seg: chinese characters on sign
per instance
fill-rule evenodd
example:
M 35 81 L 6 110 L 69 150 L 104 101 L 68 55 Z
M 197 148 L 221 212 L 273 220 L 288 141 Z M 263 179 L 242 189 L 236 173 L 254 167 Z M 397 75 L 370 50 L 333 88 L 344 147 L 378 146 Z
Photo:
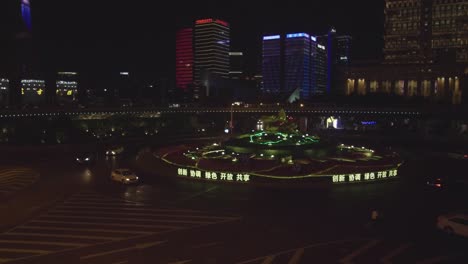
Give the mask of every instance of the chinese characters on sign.
M 350 174 L 332 175 L 332 182 L 335 183 L 358 182 L 362 182 L 376 180 L 383 180 L 389 178 L 396 177 L 398 173 L 397 169 L 393 169 L 395 170 L 385 171 L 376 172 L 360 173 Z
M 177 171 L 177 175 L 180 176 L 185 176 L 193 178 L 203 179 L 216 181 L 237 182 L 249 182 L 250 180 L 250 175 L 248 174 L 236 173 L 230 173 L 202 171 L 198 170 L 182 168 L 178 168 Z

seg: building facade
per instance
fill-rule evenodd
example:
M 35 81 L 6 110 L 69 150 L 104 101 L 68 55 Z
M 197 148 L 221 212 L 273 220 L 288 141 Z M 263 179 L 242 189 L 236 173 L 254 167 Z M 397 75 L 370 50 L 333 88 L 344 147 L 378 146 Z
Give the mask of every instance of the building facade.
M 9 80 L 5 78 L 0 78 L 0 107 L 5 107 L 9 105 Z
M 58 79 L 56 82 L 56 95 L 59 105 L 68 105 L 77 101 L 78 97 L 78 89 L 77 72 L 58 72 Z
M 229 70 L 229 78 L 232 79 L 237 79 L 241 78 L 244 73 L 244 57 L 243 52 L 229 52 L 229 65 L 230 63 Z
M 468 0 L 386 0 L 385 5 L 384 59 L 382 63 L 378 63 L 371 65 L 356 65 L 344 70 L 345 74 L 344 85 L 345 94 L 353 94 L 364 95 L 370 93 L 385 93 L 408 97 L 422 97 L 431 101 L 455 104 L 460 104 L 466 101 L 468 69 L 468 19 Z
M 176 35 L 176 87 L 179 89 L 188 90 L 190 85 L 193 85 L 193 67 L 194 63 L 193 40 L 193 28 L 185 28 L 178 31 Z
M 327 62 L 327 53 L 326 46 L 319 43 L 317 37 L 311 35 L 311 75 L 310 73 L 311 79 L 311 95 L 322 95 L 326 93 L 327 85 L 328 68 L 327 67 L 328 63 Z
M 45 99 L 45 82 L 44 80 L 32 79 L 24 79 L 22 80 L 21 81 L 21 93 L 22 97 L 21 100 L 23 105 L 38 106 L 44 104 L 46 100 Z
M 299 90 L 300 96 L 303 99 L 309 99 L 311 94 L 311 72 L 310 68 L 311 62 L 311 42 L 310 35 L 306 33 L 293 33 L 286 35 L 285 44 L 284 56 L 285 70 L 284 68 L 285 80 L 284 91 L 286 94 L 290 94 L 296 90 Z
M 262 92 L 265 94 L 279 94 L 282 90 L 282 52 L 281 35 L 271 35 L 263 37 L 262 54 Z
M 195 87 L 194 95 L 195 99 L 199 99 L 202 96 L 210 96 L 210 89 L 213 84 L 209 82 L 211 79 L 224 78 L 228 78 L 229 68 L 230 32 L 230 27 L 227 22 L 217 19 L 208 18 L 195 21 L 194 38 L 194 67 Z

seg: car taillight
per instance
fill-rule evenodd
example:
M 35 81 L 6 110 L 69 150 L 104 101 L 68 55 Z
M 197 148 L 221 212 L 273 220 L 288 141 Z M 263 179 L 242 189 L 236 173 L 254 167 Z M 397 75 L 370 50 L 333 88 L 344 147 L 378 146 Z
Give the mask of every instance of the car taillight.
M 438 183 L 434 185 L 437 187 L 440 188 L 442 187 L 442 184 Z
M 466 159 L 468 159 L 468 154 L 465 154 L 464 157 Z

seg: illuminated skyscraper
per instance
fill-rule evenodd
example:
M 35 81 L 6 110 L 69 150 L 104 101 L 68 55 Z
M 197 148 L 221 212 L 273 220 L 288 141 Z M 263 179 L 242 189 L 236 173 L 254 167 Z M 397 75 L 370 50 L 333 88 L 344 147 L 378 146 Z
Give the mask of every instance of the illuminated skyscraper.
M 468 0 L 449 1 L 435 0 L 386 0 L 385 7 L 385 41 L 384 54 L 386 63 L 399 64 L 426 64 L 437 63 L 468 62 L 468 21 L 466 18 L 468 15 Z
M 310 71 L 311 55 L 310 50 L 311 40 L 309 34 L 305 33 L 296 33 L 292 34 L 287 34 L 285 41 L 285 50 L 284 54 L 285 62 L 285 93 L 289 94 L 300 88 L 300 95 L 302 99 L 309 99 L 311 92 L 310 78 L 311 70 Z
M 26 27 L 30 32 L 32 28 L 32 26 L 31 9 L 29 0 L 21 0 L 21 12 L 24 23 Z
M 327 76 L 328 72 L 327 67 L 327 51 L 326 46 L 319 43 L 317 37 L 311 36 L 311 95 L 318 95 L 325 94 L 327 87 Z
M 196 87 L 195 92 L 195 99 L 199 98 L 201 91 L 197 89 L 203 89 L 207 96 L 209 95 L 210 87 L 212 78 L 227 78 L 229 71 L 230 30 L 229 23 L 221 20 L 208 18 L 210 19 L 200 19 L 195 22 L 194 41 L 195 54 L 194 67 L 194 71 Z
M 244 73 L 243 66 L 244 68 L 243 61 L 243 52 L 229 52 L 230 66 L 229 73 L 229 77 L 232 79 L 239 79 L 242 75 Z
M 281 91 L 281 76 L 282 72 L 281 57 L 281 35 L 272 35 L 263 37 L 262 60 L 262 69 L 263 83 L 262 87 L 263 89 L 263 93 L 270 94 L 279 94 Z
M 176 35 L 176 87 L 180 89 L 187 90 L 189 85 L 193 85 L 193 66 L 194 62 L 193 47 L 193 32 L 192 28 L 186 28 L 178 31 Z

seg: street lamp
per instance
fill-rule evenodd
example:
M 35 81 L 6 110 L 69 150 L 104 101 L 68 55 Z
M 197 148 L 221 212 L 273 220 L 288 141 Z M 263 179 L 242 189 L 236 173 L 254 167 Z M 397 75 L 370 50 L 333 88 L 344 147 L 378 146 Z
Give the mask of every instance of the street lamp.
M 232 135 L 233 131 L 232 133 L 233 130 L 233 111 L 234 103 L 231 104 L 230 113 L 230 131 Z

